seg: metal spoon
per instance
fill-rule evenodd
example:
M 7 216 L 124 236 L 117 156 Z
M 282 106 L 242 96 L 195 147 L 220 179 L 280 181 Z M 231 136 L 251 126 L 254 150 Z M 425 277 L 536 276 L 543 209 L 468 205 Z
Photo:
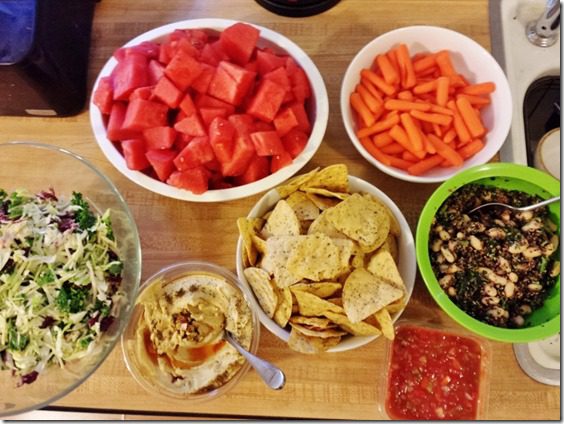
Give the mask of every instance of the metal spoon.
M 256 356 L 244 349 L 226 329 L 224 335 L 225 340 L 229 343 L 240 353 L 244 356 L 249 363 L 256 371 L 267 385 L 274 390 L 279 390 L 285 385 L 285 375 L 280 369 L 271 363 Z
M 560 195 L 543 201 L 538 203 L 522 207 L 517 207 L 502 203 L 495 202 L 487 203 L 483 204 L 472 209 L 466 214 L 470 214 L 476 211 L 485 207 L 494 206 L 498 206 L 505 207 L 512 210 L 524 212 L 525 211 L 530 211 L 555 202 L 560 201 Z

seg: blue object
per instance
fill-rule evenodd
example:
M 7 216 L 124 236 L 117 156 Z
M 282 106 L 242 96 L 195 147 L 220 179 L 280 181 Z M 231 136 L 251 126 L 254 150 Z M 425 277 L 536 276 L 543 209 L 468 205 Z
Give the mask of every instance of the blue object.
M 16 63 L 22 60 L 32 48 L 34 38 L 36 18 L 36 0 L 0 0 L 0 65 L 8 65 Z

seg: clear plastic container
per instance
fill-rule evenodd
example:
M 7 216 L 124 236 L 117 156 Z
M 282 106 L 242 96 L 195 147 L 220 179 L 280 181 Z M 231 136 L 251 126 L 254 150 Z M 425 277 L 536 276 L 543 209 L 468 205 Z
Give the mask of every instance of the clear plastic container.
M 440 326 L 413 320 L 400 320 L 395 325 L 396 336 L 393 341 L 387 341 L 385 365 L 385 371 L 381 373 L 380 396 L 380 412 L 390 419 L 401 420 L 480 420 L 485 418 L 487 411 L 491 358 L 491 348 L 489 342 L 470 333 L 461 328 Z
M 191 384 L 188 380 L 193 376 L 193 381 L 207 378 L 219 369 L 214 364 L 223 361 L 233 361 L 233 355 L 225 351 L 233 348 L 222 340 L 222 333 L 227 317 L 220 326 L 215 315 L 205 315 L 203 320 L 184 311 L 195 311 L 185 307 L 188 297 L 193 296 L 200 310 L 212 303 L 220 308 L 225 318 L 233 306 L 232 322 L 240 324 L 235 326 L 236 330 L 230 329 L 236 339 L 240 336 L 249 342 L 248 350 L 255 355 L 258 349 L 260 330 L 260 324 L 256 313 L 249 302 L 251 294 L 247 288 L 241 285 L 236 276 L 225 268 L 204 261 L 190 261 L 172 265 L 163 269 L 152 276 L 143 284 L 130 321 L 122 337 L 122 348 L 127 368 L 138 383 L 150 393 L 186 401 L 198 402 L 213 399 L 234 387 L 250 368 L 249 363 L 245 361 L 230 377 L 220 374 L 217 380 L 212 383 L 218 387 L 202 386 L 196 391 L 190 394 L 184 383 Z M 165 299 L 170 306 L 176 302 L 183 307 L 164 310 L 163 323 L 169 321 L 174 325 L 183 325 L 174 317 L 183 316 L 186 328 L 186 334 L 198 332 L 200 328 L 217 324 L 217 333 L 212 335 L 212 340 L 190 350 L 199 358 L 187 356 L 171 357 L 159 355 L 150 337 L 153 330 L 146 327 L 144 319 L 145 307 L 140 299 Z M 184 370 L 190 369 L 190 373 L 181 378 L 171 377 L 170 370 L 178 367 Z M 235 289 L 224 291 L 220 295 L 217 282 L 225 283 Z M 203 303 L 200 299 L 204 296 L 208 299 L 220 297 L 226 300 Z M 168 330 L 164 337 L 174 338 L 177 332 Z M 161 360 L 167 360 L 172 365 L 163 369 Z M 241 317 L 249 316 L 242 312 L 245 307 L 250 311 L 250 320 Z M 197 321 L 203 322 L 204 327 L 199 327 L 191 332 L 190 327 L 197 327 Z M 242 327 L 252 326 L 249 337 Z M 241 295 L 244 305 L 237 301 L 237 293 Z M 178 380 L 182 380 L 178 386 L 169 383 Z M 173 291 L 164 289 L 170 284 L 174 287 Z M 151 308 L 162 308 L 164 304 L 160 303 Z M 186 347 L 181 343 L 176 352 Z M 204 289 L 194 288 L 195 284 Z M 144 296 L 148 292 L 150 297 Z

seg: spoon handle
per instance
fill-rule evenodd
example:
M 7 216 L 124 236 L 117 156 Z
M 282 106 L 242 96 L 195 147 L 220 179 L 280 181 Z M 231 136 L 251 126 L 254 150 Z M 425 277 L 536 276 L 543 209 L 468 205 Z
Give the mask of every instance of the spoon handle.
M 519 209 L 523 211 L 527 211 L 542 207 L 558 201 L 560 201 L 560 196 L 555 196 L 557 197 L 550 198 L 541 202 L 535 204 L 520 208 Z
M 285 375 L 280 369 L 271 363 L 256 356 L 244 349 L 232 336 L 228 331 L 225 331 L 225 339 L 244 357 L 260 376 L 267 385 L 271 388 L 277 390 L 281 389 L 285 383 Z

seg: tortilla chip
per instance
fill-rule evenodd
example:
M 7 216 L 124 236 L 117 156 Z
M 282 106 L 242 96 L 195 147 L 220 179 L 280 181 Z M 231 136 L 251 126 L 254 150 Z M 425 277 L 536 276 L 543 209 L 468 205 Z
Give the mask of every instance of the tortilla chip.
M 305 192 L 305 194 L 316 206 L 316 207 L 322 211 L 334 206 L 339 203 L 340 199 L 332 197 L 327 197 L 313 193 L 309 192 Z
M 285 328 L 290 318 L 292 313 L 292 309 L 293 297 L 291 291 L 287 288 L 280 289 L 275 287 L 278 299 L 278 304 L 276 308 L 273 316 L 274 320 L 280 327 Z
M 385 337 L 390 340 L 393 340 L 395 335 L 392 319 L 386 306 L 375 313 L 374 315 L 384 336 Z
M 384 243 L 380 246 L 377 252 L 381 250 L 388 251 L 391 255 L 394 261 L 394 262 L 398 263 L 399 259 L 399 251 L 396 236 L 393 235 L 390 230 L 390 232 Z
M 271 318 L 274 316 L 278 300 L 270 281 L 270 277 L 268 273 L 262 269 L 254 267 L 250 267 L 243 270 L 244 274 L 258 301 L 265 314 Z
M 254 233 L 254 227 L 252 221 L 246 218 L 237 218 L 237 226 L 241 237 L 243 242 L 244 256 L 247 259 L 247 263 L 254 267 L 257 261 L 257 250 L 253 242 L 252 237 Z
M 287 265 L 288 258 L 292 252 L 294 248 L 299 242 L 301 236 L 278 236 L 276 237 L 270 237 L 266 242 L 266 252 L 260 263 L 260 267 L 274 276 L 274 283 L 277 287 L 284 288 L 296 283 L 302 279 L 294 275 L 288 270 Z
M 319 233 L 324 234 L 332 238 L 340 238 L 347 239 L 347 236 L 341 232 L 339 232 L 335 226 L 328 220 L 327 215 L 327 211 L 324 211 L 312 222 L 308 229 L 307 234 L 315 234 Z
M 385 307 L 391 315 L 392 315 L 403 310 L 406 306 L 405 301 L 405 294 L 403 297 L 391 303 Z
M 257 235 L 256 234 L 252 234 L 252 243 L 254 246 L 256 250 L 259 253 L 263 255 L 266 253 L 266 241 Z
M 294 236 L 300 234 L 300 223 L 294 211 L 285 200 L 279 200 L 267 219 L 261 233 L 265 239 L 274 236 L 285 236 L 283 235 Z
M 339 337 L 347 334 L 345 331 L 332 329 L 316 330 L 310 329 L 302 325 L 296 323 L 290 322 L 292 329 L 296 330 L 307 336 L 314 337 L 326 338 L 335 337 Z
M 301 353 L 310 354 L 323 353 L 340 342 L 341 337 L 320 338 L 321 337 L 310 337 L 305 335 L 293 328 L 292 328 L 288 342 L 288 346 L 293 350 Z
M 289 196 L 286 200 L 288 204 L 294 211 L 299 221 L 314 220 L 319 216 L 320 212 L 318 207 L 308 198 L 304 192 L 300 191 L 296 191 Z
M 294 290 L 290 288 L 296 299 L 298 306 L 300 315 L 305 316 L 323 316 L 326 311 L 329 311 L 337 313 L 344 313 L 344 309 L 341 307 L 318 297 L 310 293 L 300 290 Z
M 354 193 L 348 198 L 344 200 L 336 206 L 323 212 L 327 214 L 327 218 L 338 230 L 357 242 L 363 252 L 370 252 L 378 248 L 386 239 L 389 232 L 390 224 L 389 217 L 383 206 L 376 202 L 372 202 L 358 193 Z
M 297 277 L 318 281 L 334 278 L 343 272 L 341 256 L 341 250 L 330 238 L 323 234 L 313 234 L 311 235 L 300 236 L 300 241 L 294 247 L 287 260 L 287 268 L 290 273 Z
M 365 255 L 362 251 L 361 253 L 353 255 L 352 259 L 351 264 L 353 268 L 364 268 L 365 266 Z
M 324 314 L 327 318 L 334 322 L 346 331 L 356 336 L 376 336 L 381 334 L 379 329 L 367 323 L 363 322 L 354 323 L 349 320 L 346 315 L 332 312 L 333 311 L 326 311 Z
M 318 167 L 307 173 L 299 175 L 290 179 L 283 185 L 276 188 L 281 198 L 286 198 L 291 194 L 299 189 L 302 185 L 306 183 L 313 178 L 320 168 Z
M 317 194 L 328 197 L 333 197 L 342 200 L 346 199 L 346 198 L 350 197 L 350 193 L 331 191 L 324 188 L 310 187 L 304 187 L 306 188 L 301 188 L 301 190 L 307 193 L 312 193 Z
M 405 285 L 394 260 L 390 252 L 383 250 L 378 250 L 370 259 L 366 269 L 377 277 L 384 279 L 392 283 L 397 287 L 405 291 Z
M 401 228 L 399 222 L 394 214 L 388 206 L 382 201 L 371 194 L 366 193 L 362 195 L 370 200 L 377 203 L 383 207 L 388 215 L 390 219 L 390 231 L 393 235 L 398 236 L 401 234 Z
M 346 314 L 350 321 L 354 323 L 360 322 L 385 306 L 402 297 L 404 293 L 403 289 L 397 287 L 392 283 L 374 275 L 363 268 L 357 268 L 348 276 L 343 287 L 343 306 Z
M 332 191 L 345 193 L 349 191 L 348 178 L 348 170 L 346 164 L 333 164 L 322 169 L 318 172 L 301 187 L 304 188 L 323 188 Z
M 291 323 L 304 325 L 311 329 L 321 329 L 319 330 L 325 329 L 337 327 L 335 326 L 337 325 L 330 320 L 326 318 L 314 317 L 308 317 L 297 315 L 291 317 L 290 320 Z
M 342 284 L 337 282 L 311 282 L 309 283 L 298 283 L 292 286 L 292 290 L 300 290 L 305 291 L 321 298 L 327 298 L 331 296 L 337 292 L 342 289 Z
M 332 303 L 338 306 L 341 306 L 341 308 L 343 304 L 342 301 L 342 297 L 333 297 L 335 298 L 330 298 L 326 299 L 327 301 Z

